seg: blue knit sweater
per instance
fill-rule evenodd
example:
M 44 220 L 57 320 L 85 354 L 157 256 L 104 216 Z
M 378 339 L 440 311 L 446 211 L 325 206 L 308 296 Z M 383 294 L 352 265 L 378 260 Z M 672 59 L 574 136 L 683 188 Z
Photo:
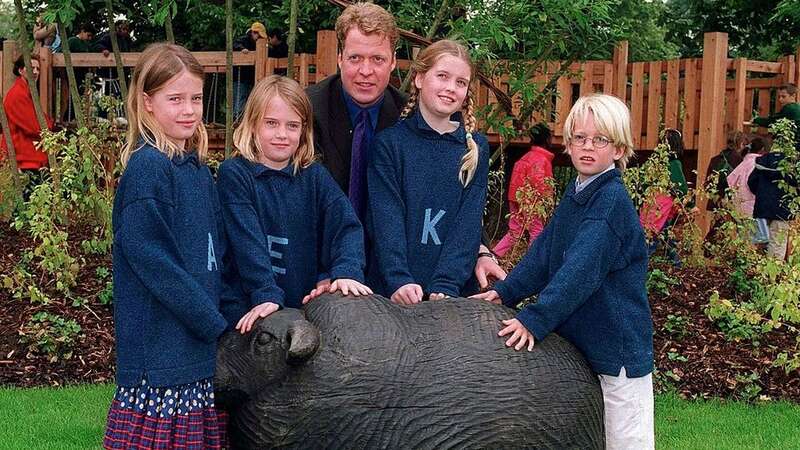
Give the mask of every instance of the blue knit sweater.
M 214 376 L 217 337 L 226 329 L 226 322 L 219 311 L 220 273 L 224 248 L 218 199 L 212 177 L 207 167 L 199 163 L 194 153 L 171 160 L 152 146 L 145 146 L 132 154 L 117 190 L 113 210 L 114 245 L 113 250 L 114 284 L 114 305 L 117 359 L 117 383 L 122 386 L 135 386 L 145 377 L 152 386 L 170 386 L 192 382 Z
M 494 288 L 507 306 L 514 307 L 525 297 L 538 293 L 538 300 L 518 313 L 517 318 L 539 341 L 554 331 L 571 342 L 582 352 L 596 373 L 617 376 L 624 365 L 629 378 L 643 376 L 653 371 L 653 327 L 645 284 L 647 271 L 647 250 L 644 234 L 634 207 L 620 177 L 619 171 L 615 169 L 601 175 L 576 195 L 574 183 L 568 187 L 552 218 L 526 255 L 505 280 L 497 283 Z
M 785 156 L 781 153 L 769 153 L 755 159 L 755 166 L 748 179 L 748 187 L 755 196 L 753 217 L 771 220 L 793 220 L 792 214 L 788 208 L 789 202 L 786 190 L 779 184 L 783 182 L 790 186 L 797 186 L 797 180 L 793 177 L 785 176 L 779 169 L 780 163 Z
M 363 272 L 365 263 L 362 228 L 349 201 L 324 167 L 316 163 L 294 174 L 292 164 L 281 170 L 275 170 L 239 157 L 223 162 L 219 169 L 218 184 L 230 250 L 225 266 L 226 291 L 223 297 L 223 310 L 226 318 L 232 326 L 252 307 L 265 302 L 272 302 L 284 307 L 301 308 L 301 299 L 314 288 L 317 281 L 326 278 L 349 278 L 364 282 Z
M 372 243 L 369 279 L 373 290 L 388 297 L 404 284 L 415 283 L 421 285 L 425 293 L 443 293 L 454 297 L 463 294 L 476 262 L 481 236 L 481 221 L 485 203 L 488 171 L 488 143 L 484 136 L 476 133 L 474 137 L 479 146 L 479 162 L 472 181 L 464 188 L 459 179 L 461 159 L 466 151 L 465 131 L 462 124 L 454 132 L 441 135 L 430 127 L 418 112 L 379 133 L 373 140 L 368 168 L 369 204 L 367 218 L 367 229 Z

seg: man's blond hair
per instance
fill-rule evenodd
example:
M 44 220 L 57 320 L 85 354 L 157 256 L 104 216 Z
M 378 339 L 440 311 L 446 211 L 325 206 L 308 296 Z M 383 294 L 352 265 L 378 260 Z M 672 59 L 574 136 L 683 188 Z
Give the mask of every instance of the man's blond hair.
M 390 46 L 394 51 L 399 37 L 399 33 L 395 19 L 393 15 L 380 6 L 372 3 L 359 2 L 350 5 L 341 13 L 336 22 L 335 29 L 339 46 L 339 51 L 344 50 L 345 38 L 352 27 L 357 27 L 362 33 L 367 35 L 376 33 L 385 37 L 389 40 Z

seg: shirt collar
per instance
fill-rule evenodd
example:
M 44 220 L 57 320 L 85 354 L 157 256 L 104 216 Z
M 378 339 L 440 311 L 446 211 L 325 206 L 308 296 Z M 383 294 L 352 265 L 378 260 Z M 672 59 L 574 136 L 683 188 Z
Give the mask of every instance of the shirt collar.
M 355 125 L 358 114 L 363 110 L 366 110 L 370 119 L 370 124 L 373 130 L 377 129 L 377 124 L 380 111 L 384 101 L 384 95 L 382 94 L 380 98 L 372 105 L 365 108 L 357 104 L 353 98 L 349 95 L 342 84 L 342 92 L 349 115 L 351 124 Z
M 453 132 L 441 134 L 432 128 L 425 120 L 418 108 L 415 108 L 413 114 L 406 119 L 408 126 L 424 135 L 425 134 L 435 137 L 449 136 L 461 143 L 466 144 L 466 132 L 462 122 L 457 119 L 461 117 L 458 112 L 451 117 L 457 120 L 458 126 Z
M 294 176 L 294 164 L 290 162 L 287 166 L 279 170 L 273 169 L 261 163 L 252 161 L 242 158 L 254 177 L 258 177 L 265 174 L 270 175 L 272 174 L 285 176 L 292 177 Z
M 183 165 L 189 162 L 196 166 L 200 165 L 198 156 L 196 151 L 193 151 L 185 153 L 178 154 L 172 159 L 176 165 Z
M 582 191 L 594 181 L 607 172 L 611 171 L 611 170 L 615 169 L 615 163 L 613 163 L 608 167 L 604 171 L 589 177 L 585 181 L 581 182 L 580 177 L 576 177 L 575 184 L 575 195 Z

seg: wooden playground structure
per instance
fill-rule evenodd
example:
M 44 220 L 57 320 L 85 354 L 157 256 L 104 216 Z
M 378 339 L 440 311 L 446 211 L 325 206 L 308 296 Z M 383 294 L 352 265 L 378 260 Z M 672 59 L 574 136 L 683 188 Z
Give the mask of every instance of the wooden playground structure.
M 698 180 L 705 180 L 709 160 L 724 147 L 726 131 L 743 130 L 743 122 L 750 119 L 754 110 L 761 116 L 775 112 L 775 88 L 785 83 L 800 84 L 800 50 L 775 62 L 756 61 L 743 58 L 729 59 L 727 33 L 705 33 L 703 57 L 644 62 L 628 62 L 628 42 L 621 42 L 616 46 L 611 60 L 589 61 L 571 64 L 569 74 L 557 80 L 557 93 L 551 101 L 552 109 L 533 118 L 547 121 L 554 132 L 555 142 L 560 143 L 565 117 L 578 96 L 593 92 L 602 92 L 618 96 L 631 107 L 634 144 L 638 150 L 651 150 L 657 145 L 662 128 L 675 128 L 681 131 L 691 159 L 684 162 L 689 170 L 697 169 Z M 294 59 L 296 80 L 303 86 L 314 84 L 337 71 L 337 44 L 335 32 L 321 29 L 317 34 L 317 45 L 315 54 L 298 54 Z M 41 66 L 39 83 L 41 102 L 45 111 L 52 115 L 56 110 L 56 82 L 54 73 L 65 66 L 63 54 L 53 54 L 47 49 L 40 49 Z M 256 52 L 234 52 L 233 66 L 253 66 L 257 80 L 287 67 L 287 59 L 268 58 L 265 40 L 258 40 Z M 12 65 L 18 54 L 16 42 L 5 40 L 0 58 L 0 87 L 5 94 L 13 82 Z M 106 57 L 99 53 L 72 54 L 73 66 L 85 68 L 115 67 L 113 55 Z M 209 74 L 225 73 L 226 52 L 194 52 Z M 497 101 L 492 93 L 484 84 L 477 88 L 478 107 Z M 546 73 L 538 73 L 532 81 L 543 84 L 556 72 L 559 62 L 548 63 Z M 135 67 L 140 53 L 122 53 L 124 67 Z M 507 79 L 500 77 L 493 79 L 494 85 L 507 92 Z M 500 136 L 490 128 L 487 132 L 492 144 L 500 143 Z M 219 145 L 219 129 L 212 128 L 212 145 Z M 397 60 L 399 70 L 408 70 L 409 60 Z

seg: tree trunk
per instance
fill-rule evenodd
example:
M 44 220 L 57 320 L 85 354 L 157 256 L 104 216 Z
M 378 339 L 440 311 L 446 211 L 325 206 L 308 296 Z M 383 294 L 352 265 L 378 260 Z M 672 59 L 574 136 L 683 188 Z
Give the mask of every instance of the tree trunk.
M 29 44 L 29 35 L 25 21 L 21 0 L 14 0 L 19 32 L 18 44 L 22 52 L 24 60 L 26 77 L 34 106 L 36 116 L 41 130 L 48 130 L 48 124 L 41 106 L 38 90 L 38 86 L 34 77 L 31 62 L 31 54 Z M 48 152 L 48 161 L 51 172 L 56 168 L 57 163 L 54 155 Z M 54 175 L 54 181 L 57 185 L 57 180 Z
M 62 44 L 62 50 L 64 57 L 68 80 L 69 88 L 75 115 L 79 128 L 83 128 L 85 124 L 81 99 L 78 88 L 78 84 L 76 79 L 71 57 L 71 52 L 67 41 L 68 37 L 63 23 L 58 19 L 57 24 Z
M 230 156 L 232 147 L 233 121 L 233 29 L 232 21 L 233 17 L 232 0 L 226 0 L 226 93 L 226 111 L 225 134 L 225 156 L 226 160 Z
M 0 90 L 0 133 L 2 133 L 5 140 L 8 152 L 9 167 L 12 173 L 12 180 L 15 192 L 16 192 L 19 186 L 19 176 L 15 149 L 11 135 L 10 129 L 4 107 L 4 96 L 1 88 Z
M 169 10 L 165 18 L 164 23 L 166 38 L 168 42 L 174 44 L 175 40 L 173 28 L 172 23 L 172 7 L 170 6 Z
M 127 101 L 127 84 L 122 60 L 119 48 L 113 14 L 113 9 L 112 0 L 105 0 L 106 12 L 107 20 L 109 28 L 109 34 L 116 65 L 118 79 L 120 86 L 120 90 L 124 101 Z
M 290 22 L 287 40 L 288 52 L 287 73 L 287 77 L 292 78 L 294 77 L 294 60 L 296 41 L 297 33 L 298 7 L 298 0 L 290 0 Z
M 431 40 L 435 34 L 443 19 L 445 14 L 449 8 L 450 0 L 442 0 L 440 7 L 434 20 L 425 36 L 426 39 Z M 403 80 L 401 86 L 400 90 L 406 92 L 408 91 L 408 88 L 411 81 L 411 70 L 409 70 Z

